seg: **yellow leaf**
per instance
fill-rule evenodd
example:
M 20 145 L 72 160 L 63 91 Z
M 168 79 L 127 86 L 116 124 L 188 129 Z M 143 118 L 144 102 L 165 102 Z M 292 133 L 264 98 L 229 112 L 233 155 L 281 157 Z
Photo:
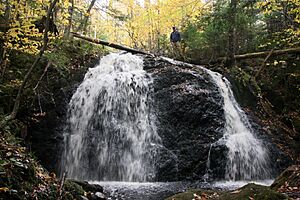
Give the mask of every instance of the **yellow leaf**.
M 0 192 L 5 192 L 9 191 L 9 188 L 5 187 L 1 187 L 0 190 Z

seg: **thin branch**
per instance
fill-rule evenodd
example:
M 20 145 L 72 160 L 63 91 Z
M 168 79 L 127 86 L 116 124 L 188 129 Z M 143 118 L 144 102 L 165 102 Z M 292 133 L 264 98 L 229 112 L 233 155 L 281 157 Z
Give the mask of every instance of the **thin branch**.
M 39 79 L 36 85 L 33 89 L 34 91 L 39 87 L 39 83 L 40 84 L 48 69 L 51 65 L 52 63 L 53 62 L 49 61 L 46 66 L 43 73 Z
M 60 185 L 58 191 L 59 194 L 57 200 L 61 200 L 62 198 L 63 186 L 66 178 L 66 174 L 68 173 L 64 172 L 62 178 L 60 182 Z
M 257 72 L 254 77 L 254 80 L 257 78 L 264 67 L 266 63 L 266 62 L 270 57 L 274 51 L 274 49 L 272 49 L 264 60 L 262 64 Z

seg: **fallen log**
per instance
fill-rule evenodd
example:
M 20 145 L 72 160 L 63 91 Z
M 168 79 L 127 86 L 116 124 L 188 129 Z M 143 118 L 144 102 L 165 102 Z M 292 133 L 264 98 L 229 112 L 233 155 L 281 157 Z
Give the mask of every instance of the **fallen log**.
M 265 57 L 269 55 L 270 53 L 270 51 L 265 51 L 261 52 L 249 53 L 240 55 L 236 55 L 233 57 L 237 60 L 247 59 L 250 58 Z M 284 54 L 295 53 L 300 53 L 300 47 L 295 47 L 297 48 L 292 48 L 280 50 L 272 50 L 272 52 L 270 56 L 280 55 Z
M 234 59 L 239 60 L 255 58 L 265 57 L 269 55 L 271 51 L 272 51 L 271 55 L 269 56 L 274 56 L 278 55 L 294 53 L 300 53 L 300 47 L 295 47 L 297 48 L 290 48 L 281 50 L 277 50 L 266 51 L 250 53 L 242 54 L 238 55 L 234 55 Z M 215 63 L 223 61 L 227 59 L 227 57 L 220 57 L 213 61 L 211 61 L 212 63 L 217 62 Z
M 93 43 L 104 45 L 110 47 L 117 49 L 122 50 L 135 54 L 141 54 L 150 55 L 152 54 L 143 51 L 131 48 L 121 45 L 113 43 L 108 42 L 103 40 L 91 38 L 74 32 L 70 32 L 72 33 L 74 37 L 82 39 L 90 42 Z
M 149 53 L 139 50 L 128 47 L 121 45 L 113 43 L 108 42 L 103 40 L 91 38 L 74 32 L 70 32 L 72 33 L 74 37 L 82 39 L 90 42 L 107 46 L 121 50 L 122 50 L 136 54 L 140 54 L 151 55 L 153 54 Z M 262 52 L 257 52 L 244 54 L 238 55 L 234 55 L 234 57 L 236 60 L 240 60 L 252 58 L 266 57 L 267 56 L 270 54 L 270 51 L 264 51 Z M 281 54 L 292 53 L 300 53 L 300 47 L 295 47 L 297 48 L 292 48 L 280 50 L 272 50 L 272 52 L 270 56 L 283 55 Z M 228 58 L 226 57 L 221 57 L 207 63 L 216 63 L 224 61 Z

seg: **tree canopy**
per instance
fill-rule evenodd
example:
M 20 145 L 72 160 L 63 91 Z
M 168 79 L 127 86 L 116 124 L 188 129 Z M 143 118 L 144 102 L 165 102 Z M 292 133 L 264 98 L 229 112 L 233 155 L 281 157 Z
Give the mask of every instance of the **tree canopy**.
M 238 57 L 234 55 L 265 51 L 277 52 L 283 49 L 293 49 L 300 46 L 300 0 L 248 0 L 244 1 L 236 0 L 110 0 L 59 0 L 49 14 L 49 37 L 47 34 L 47 45 L 44 56 L 50 62 L 58 68 L 63 68 L 72 60 L 66 51 L 59 51 L 61 45 L 72 45 L 73 39 L 71 32 L 76 32 L 91 38 L 99 39 L 136 49 L 145 52 L 172 57 L 172 49 L 169 39 L 173 26 L 177 27 L 182 37 L 180 48 L 184 57 L 175 59 L 183 59 L 197 63 L 208 63 L 219 58 L 227 58 L 229 64 Z M 46 15 L 53 0 L 0 0 L 0 66 L 2 90 L 9 88 L 15 92 L 15 88 L 21 87 L 28 68 L 18 68 L 15 72 L 10 64 L 13 58 L 14 52 L 36 56 L 40 53 L 44 43 L 44 35 L 46 27 Z M 85 45 L 83 52 L 93 49 Z M 251 54 L 255 55 L 266 55 L 264 54 Z

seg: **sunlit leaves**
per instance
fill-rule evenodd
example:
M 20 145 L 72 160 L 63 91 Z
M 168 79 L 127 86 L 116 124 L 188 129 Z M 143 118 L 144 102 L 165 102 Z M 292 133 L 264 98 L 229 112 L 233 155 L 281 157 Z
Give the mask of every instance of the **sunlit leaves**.
M 4 49 L 8 50 L 13 49 L 32 54 L 36 54 L 39 48 L 42 35 L 36 28 L 35 30 L 34 22 L 40 19 L 44 15 L 46 14 L 46 10 L 45 3 L 48 3 L 48 1 L 38 0 L 35 1 L 31 0 L 23 0 L 19 1 L 15 0 L 10 0 L 6 6 L 1 8 L 4 10 L 8 5 L 10 9 L 9 16 L 9 21 L 7 22 L 8 28 L 7 26 L 7 31 L 0 32 L 4 41 Z
M 172 30 L 172 26 L 178 27 L 179 29 L 184 26 L 187 21 L 192 21 L 203 12 L 204 9 L 201 1 L 189 0 L 165 0 L 149 1 L 145 0 L 144 2 L 131 0 L 122 0 L 117 3 L 114 1 L 111 2 L 111 6 L 120 11 L 125 17 L 122 22 L 113 22 L 109 25 L 110 22 L 106 23 L 108 28 L 113 32 L 109 34 L 110 40 L 127 44 L 128 45 L 143 48 L 150 50 L 159 48 L 160 43 L 163 39 L 168 40 L 169 35 Z M 117 23 L 122 25 L 118 29 Z M 108 27 L 112 25 L 113 27 Z
M 274 45 L 278 47 L 283 46 L 295 46 L 299 45 L 300 41 L 300 0 L 268 0 L 266 1 L 261 1 L 256 4 L 258 9 L 260 9 L 262 14 L 264 15 L 266 19 L 270 24 L 275 22 L 280 23 L 276 26 L 279 26 L 275 32 L 272 32 L 272 40 L 262 46 L 274 46 Z

